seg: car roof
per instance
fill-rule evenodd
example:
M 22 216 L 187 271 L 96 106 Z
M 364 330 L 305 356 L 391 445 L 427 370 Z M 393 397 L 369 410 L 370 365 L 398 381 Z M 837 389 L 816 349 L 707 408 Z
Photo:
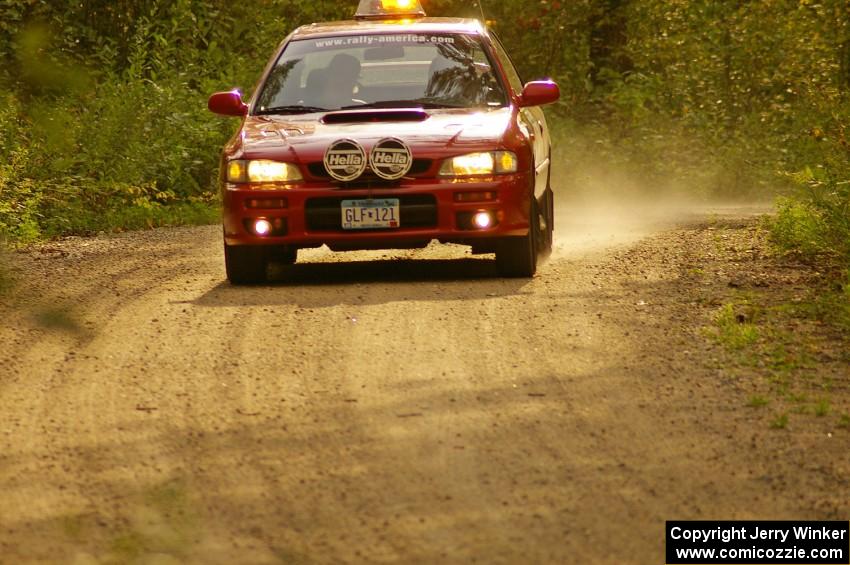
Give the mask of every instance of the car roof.
M 485 30 L 481 22 L 475 19 L 451 18 L 427 18 L 411 19 L 413 20 L 356 20 L 316 23 L 300 27 L 294 31 L 291 37 L 292 40 L 333 36 L 381 33 L 460 33 L 480 35 L 486 35 Z

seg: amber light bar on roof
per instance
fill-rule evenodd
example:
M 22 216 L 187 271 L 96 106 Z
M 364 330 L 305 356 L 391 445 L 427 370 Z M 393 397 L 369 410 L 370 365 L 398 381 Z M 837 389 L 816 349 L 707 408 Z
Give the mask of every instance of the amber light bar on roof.
M 420 0 L 361 0 L 355 16 L 356 19 L 383 19 L 412 18 L 425 17 L 426 13 L 422 7 Z

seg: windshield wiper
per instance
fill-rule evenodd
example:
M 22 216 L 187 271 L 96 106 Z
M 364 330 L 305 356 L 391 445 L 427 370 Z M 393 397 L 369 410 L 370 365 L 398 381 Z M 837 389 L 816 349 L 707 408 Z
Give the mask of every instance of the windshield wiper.
M 366 104 L 359 104 L 342 107 L 341 110 L 368 109 L 401 108 L 419 108 L 428 109 L 451 108 L 463 108 L 464 106 L 450 104 L 426 100 L 390 100 L 388 101 L 382 101 Z
M 286 105 L 282 106 L 277 106 L 263 109 L 257 112 L 258 115 L 292 114 L 300 114 L 324 112 L 330 111 L 328 109 L 314 106 L 296 105 Z

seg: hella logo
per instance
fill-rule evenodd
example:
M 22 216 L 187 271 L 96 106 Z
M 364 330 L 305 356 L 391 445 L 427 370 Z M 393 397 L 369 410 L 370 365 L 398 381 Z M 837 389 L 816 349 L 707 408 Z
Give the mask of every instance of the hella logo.
M 347 182 L 352 181 L 360 177 L 365 171 L 367 164 L 366 154 L 361 145 L 352 140 L 345 139 L 334 142 L 327 150 L 324 157 L 324 162 L 325 168 L 332 178 L 342 182 Z
M 412 166 L 413 160 L 411 152 L 409 148 L 405 143 L 398 139 L 392 138 L 387 138 L 378 142 L 373 149 L 370 155 L 370 167 L 376 175 L 386 180 L 396 180 L 402 177 L 408 173 Z
M 354 166 L 358 167 L 362 165 L 363 159 L 359 154 L 349 154 L 345 155 L 337 153 L 336 154 L 330 155 L 328 159 L 329 164 L 334 167 L 341 166 L 341 167 Z

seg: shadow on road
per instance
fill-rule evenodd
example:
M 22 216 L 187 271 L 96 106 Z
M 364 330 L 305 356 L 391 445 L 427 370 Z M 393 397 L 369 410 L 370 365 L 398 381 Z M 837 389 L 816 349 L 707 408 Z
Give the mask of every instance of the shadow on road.
M 591 434 L 595 422 L 573 412 L 566 417 L 579 431 L 570 444 L 543 422 L 564 418 L 564 408 L 576 402 L 555 375 L 529 373 L 520 388 L 505 382 L 490 385 L 484 374 L 474 390 L 453 387 L 450 379 L 406 382 L 401 376 L 393 393 L 382 398 L 327 392 L 309 392 L 309 403 L 297 402 L 298 386 L 266 396 L 264 402 L 221 406 L 217 419 L 184 419 L 184 408 L 164 401 L 142 417 L 130 407 L 121 421 L 127 439 L 103 438 L 94 443 L 78 444 L 68 471 L 79 477 L 100 476 L 92 496 L 100 505 L 113 496 L 122 500 L 113 512 L 68 508 L 40 521 L 3 520 L 6 557 L 29 554 L 29 558 L 48 562 L 53 551 L 90 552 L 107 562 L 133 562 L 157 554 L 177 555 L 183 561 L 194 555 L 198 562 L 273 562 L 267 555 L 283 556 L 278 562 L 313 562 L 305 558 L 315 543 L 335 561 L 344 561 L 354 550 L 419 554 L 415 562 L 430 562 L 434 546 L 420 540 L 447 538 L 449 526 L 464 535 L 485 537 L 487 550 L 502 556 L 527 550 L 503 532 L 534 530 L 539 537 L 541 525 L 527 510 L 530 501 L 555 498 L 569 511 L 581 511 L 589 497 L 570 496 L 576 489 L 560 487 L 560 473 L 594 478 L 608 455 L 605 438 Z M 0 458 L 9 469 L 32 469 L 43 454 L 23 445 L 20 454 Z M 23 499 L 30 480 L 51 484 L 51 470 L 42 468 L 14 486 L 16 499 Z M 170 451 L 159 473 L 145 471 L 149 463 L 140 453 L 158 453 L 166 445 Z M 560 531 L 553 522 L 545 533 L 553 547 L 560 547 Z M 482 461 L 504 471 L 480 477 Z M 219 544 L 230 535 L 249 540 L 250 544 Z M 534 437 L 533 442 L 505 441 L 506 433 L 515 438 Z M 233 477 L 247 477 L 252 481 L 250 490 Z M 627 471 L 615 466 L 606 470 L 620 477 Z M 432 492 L 453 493 L 437 500 Z M 171 469 L 170 456 L 182 463 Z M 49 543 L 22 543 L 35 538 Z M 567 444 L 577 451 L 567 454 Z
M 491 279 L 498 277 L 494 261 L 485 259 L 465 259 L 419 260 L 402 259 L 398 260 L 384 260 L 324 263 L 306 263 L 287 266 L 273 264 L 270 268 L 270 282 L 275 285 L 327 285 L 357 282 L 362 283 L 387 282 L 419 282 Z
M 404 259 L 346 262 L 296 264 L 292 266 L 270 265 L 268 284 L 254 286 L 234 286 L 225 281 L 189 303 L 204 307 L 221 307 L 294 304 L 307 308 L 332 306 L 347 303 L 366 305 L 405 301 L 414 297 L 419 301 L 469 300 L 505 297 L 521 294 L 521 289 L 530 282 L 526 279 L 507 279 L 499 277 L 494 261 L 485 259 L 427 260 L 408 260 Z M 363 284 L 370 285 L 364 291 Z

